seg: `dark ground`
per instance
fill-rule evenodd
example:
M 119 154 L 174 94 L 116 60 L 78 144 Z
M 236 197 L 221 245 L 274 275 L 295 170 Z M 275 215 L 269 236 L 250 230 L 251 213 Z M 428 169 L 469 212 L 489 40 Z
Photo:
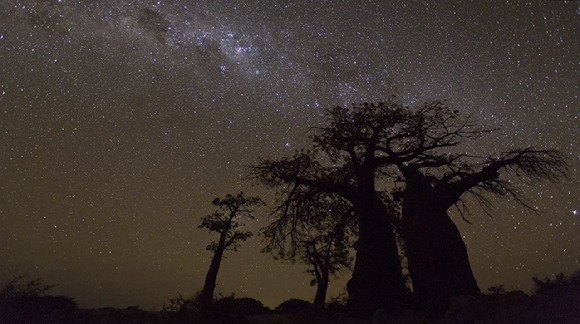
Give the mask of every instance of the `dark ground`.
M 78 309 L 71 298 L 60 296 L 40 296 L 21 298 L 17 300 L 4 300 L 0 309 L 0 323 L 68 323 L 72 324 L 83 323 L 93 324 L 128 323 L 158 324 L 163 323 L 179 324 L 184 323 L 241 323 L 274 324 L 342 323 L 347 324 L 370 323 L 508 323 L 580 323 L 580 272 L 569 277 L 558 280 L 536 280 L 537 289 L 534 294 L 528 295 L 520 291 L 508 292 L 499 289 L 492 293 L 478 297 L 467 296 L 454 299 L 451 308 L 442 319 L 429 321 L 423 313 L 415 311 L 404 311 L 396 318 L 379 310 L 372 318 L 362 319 L 348 315 L 340 305 L 333 305 L 326 314 L 316 314 L 306 308 L 303 301 L 288 304 L 273 311 L 262 306 L 260 302 L 250 298 L 239 298 L 228 297 L 219 301 L 205 320 L 193 313 L 167 312 L 148 312 L 135 307 L 124 309 L 105 308 L 99 309 Z

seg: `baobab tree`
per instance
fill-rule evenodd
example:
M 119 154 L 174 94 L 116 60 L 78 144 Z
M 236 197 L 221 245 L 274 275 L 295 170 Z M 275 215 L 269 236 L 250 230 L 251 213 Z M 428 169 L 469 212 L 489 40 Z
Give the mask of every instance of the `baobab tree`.
M 235 196 L 228 194 L 224 199 L 215 198 L 212 203 L 218 209 L 213 213 L 203 218 L 199 228 L 204 228 L 208 229 L 210 233 L 215 232 L 219 233 L 219 240 L 210 243 L 205 250 L 213 251 L 213 255 L 209 269 L 207 273 L 204 285 L 198 299 L 201 311 L 206 311 L 213 301 L 213 297 L 218 273 L 223 255 L 226 250 L 230 250 L 237 251 L 241 242 L 245 241 L 253 235 L 250 231 L 244 231 L 237 229 L 244 225 L 241 221 L 242 218 L 254 218 L 252 208 L 263 205 L 263 201 L 257 197 L 247 197 L 241 192 Z
M 449 298 L 453 296 L 479 294 L 479 289 L 470 267 L 466 247 L 458 230 L 448 214 L 448 210 L 455 206 L 464 220 L 465 207 L 464 198 L 472 196 L 486 208 L 489 203 L 485 194 L 509 195 L 526 207 L 530 207 L 507 177 L 499 177 L 502 173 L 514 178 L 555 181 L 567 177 L 567 162 L 559 151 L 528 148 L 512 150 L 486 157 L 476 157 L 463 153 L 451 153 L 453 148 L 467 141 L 478 139 L 490 131 L 474 126 L 468 117 L 461 117 L 457 110 L 451 110 L 441 102 L 433 102 L 416 111 L 411 112 L 398 126 L 398 136 L 388 136 L 383 145 L 378 148 L 383 157 L 384 166 L 397 170 L 397 182 L 403 184 L 396 196 L 402 200 L 401 233 L 406 245 L 409 268 L 415 294 L 431 313 L 438 314 L 447 309 Z
M 480 158 L 457 152 L 460 145 L 480 138 L 491 131 L 473 125 L 469 117 L 461 117 L 458 111 L 449 109 L 443 102 L 432 102 L 414 110 L 397 103 L 392 99 L 384 103 L 354 105 L 350 108 L 336 107 L 326 111 L 328 126 L 318 128 L 312 137 L 313 144 L 310 149 L 298 152 L 291 158 L 260 161 L 254 168 L 253 175 L 267 185 L 278 187 L 286 186 L 282 202 L 291 200 L 295 189 L 300 186 L 338 195 L 352 203 L 359 225 L 359 240 L 353 276 L 348 285 L 349 298 L 380 306 L 394 305 L 393 296 L 401 297 L 403 291 L 399 260 L 393 228 L 398 230 L 405 244 L 409 270 L 414 293 L 429 312 L 437 315 L 446 309 L 451 296 L 480 293 L 471 269 L 466 247 L 458 230 L 448 214 L 449 208 L 463 206 L 463 199 L 470 194 L 479 202 L 487 204 L 485 193 L 509 195 L 525 205 L 525 200 L 520 196 L 510 182 L 500 177 L 500 172 L 531 179 L 556 181 L 567 176 L 567 163 L 559 151 L 528 148 L 512 150 L 492 156 Z M 401 215 L 390 206 L 391 198 L 402 201 Z M 380 300 L 382 304 L 373 303 L 372 299 Z M 388 195 L 388 188 L 392 189 L 393 196 Z
M 365 104 L 355 106 L 351 109 L 337 107 L 329 111 L 330 125 L 320 129 L 320 133 L 314 137 L 316 142 L 351 152 L 352 160 L 372 161 L 379 173 L 394 180 L 396 200 L 402 200 L 401 222 L 397 226 L 405 244 L 409 270 L 415 295 L 428 311 L 435 315 L 440 314 L 447 309 L 449 300 L 452 296 L 480 294 L 480 292 L 470 266 L 466 247 L 458 230 L 448 214 L 449 207 L 456 206 L 463 217 L 465 205 L 462 200 L 469 194 L 485 206 L 488 202 L 484 193 L 509 195 L 527 207 L 524 198 L 519 195 L 512 182 L 500 176 L 500 172 L 516 177 L 526 177 L 530 179 L 556 181 L 567 177 L 567 164 L 562 154 L 554 150 L 540 150 L 529 148 L 513 150 L 482 158 L 456 152 L 459 145 L 478 139 L 491 132 L 472 123 L 469 117 L 462 117 L 457 110 L 449 109 L 444 102 L 434 101 L 415 111 L 401 106 Z M 372 158 L 368 152 L 369 143 L 373 144 Z M 365 150 L 356 149 L 364 146 Z
M 349 251 L 353 244 L 353 239 L 356 233 L 356 223 L 350 203 L 339 197 L 310 191 L 304 191 L 300 193 L 294 191 L 294 199 L 287 201 L 273 211 L 276 220 L 262 229 L 267 246 L 265 250 L 274 254 L 276 258 L 293 261 L 300 260 L 309 266 L 307 272 L 313 275 L 312 285 L 316 284 L 317 288 L 313 304 L 314 309 L 324 309 L 329 282 L 332 275 L 337 277 L 341 269 L 350 268 L 352 261 Z
M 310 191 L 339 196 L 351 204 L 358 226 L 358 240 L 356 246 L 356 258 L 352 276 L 347 285 L 349 296 L 349 303 L 361 311 L 371 312 L 379 308 L 397 311 L 406 298 L 407 292 L 399 258 L 399 251 L 394 231 L 398 222 L 397 213 L 388 197 L 376 188 L 376 181 L 387 175 L 379 172 L 380 165 L 375 147 L 382 138 L 373 135 L 363 142 L 354 141 L 367 135 L 363 123 L 385 129 L 396 124 L 404 110 L 393 101 L 374 107 L 372 111 L 365 109 L 358 109 L 357 125 L 347 120 L 343 110 L 327 110 L 327 118 L 330 123 L 328 130 L 324 129 L 312 136 L 313 146 L 307 150 L 297 151 L 293 157 L 274 160 L 262 160 L 252 168 L 251 176 L 263 184 L 279 189 L 281 200 L 280 207 L 298 198 L 298 193 Z M 348 141 L 342 141 L 340 131 L 354 138 Z

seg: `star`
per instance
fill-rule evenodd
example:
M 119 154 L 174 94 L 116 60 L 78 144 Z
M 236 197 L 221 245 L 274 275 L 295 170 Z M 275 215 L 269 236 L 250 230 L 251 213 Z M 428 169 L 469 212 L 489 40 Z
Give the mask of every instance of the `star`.
M 190 296 L 201 288 L 211 257 L 204 247 L 214 239 L 197 230 L 200 218 L 212 212 L 212 199 L 241 191 L 275 201 L 275 191 L 255 186 L 246 180 L 247 168 L 261 158 L 292 156 L 293 152 L 307 147 L 325 108 L 353 103 L 385 101 L 393 93 L 404 103 L 419 108 L 424 101 L 442 99 L 481 126 L 493 130 L 480 141 L 470 141 L 461 151 L 480 156 L 528 146 L 557 149 L 570 156 L 571 178 L 579 179 L 578 79 L 577 6 L 573 2 L 453 1 L 388 3 L 379 1 L 306 1 L 286 6 L 261 0 L 231 1 L 63 1 L 3 1 L 0 23 L 0 228 L 0 270 L 0 284 L 13 275 L 30 274 L 61 286 L 60 293 L 74 297 L 81 307 L 124 307 L 138 304 L 143 309 L 159 308 L 167 297 L 182 292 Z M 501 285 L 529 291 L 532 277 L 577 270 L 580 250 L 568 248 L 580 234 L 580 227 L 575 225 L 580 198 L 576 185 L 564 183 L 557 188 L 545 184 L 512 182 L 542 213 L 541 217 L 506 198 L 490 198 L 492 218 L 477 208 L 472 209 L 471 225 L 463 223 L 459 214 L 454 219 L 467 245 L 470 259 L 481 289 Z M 257 298 L 271 308 L 290 298 L 313 299 L 313 291 L 304 275 L 305 266 L 284 264 L 263 253 L 258 230 L 271 220 L 266 207 L 251 226 L 255 236 L 224 260 L 218 281 L 224 295 L 232 293 Z M 348 271 L 330 285 L 329 298 L 342 293 L 349 276 Z

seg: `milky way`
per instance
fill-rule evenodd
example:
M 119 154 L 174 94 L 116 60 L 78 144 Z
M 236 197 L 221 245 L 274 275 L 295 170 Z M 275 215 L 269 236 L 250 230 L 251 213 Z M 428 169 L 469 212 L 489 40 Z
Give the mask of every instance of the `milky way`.
M 211 254 L 203 249 L 212 238 L 197 228 L 201 217 L 211 212 L 211 199 L 240 191 L 261 195 L 272 205 L 273 193 L 245 181 L 246 168 L 260 157 L 281 157 L 307 145 L 310 126 L 319 125 L 324 108 L 364 101 L 380 101 L 395 93 L 401 102 L 412 105 L 440 98 L 486 127 L 495 129 L 485 141 L 466 145 L 465 150 L 483 155 L 517 147 L 558 148 L 570 158 L 572 178 L 578 179 L 579 153 L 580 5 L 573 1 L 440 1 L 436 4 L 419 1 L 308 1 L 301 4 L 279 1 L 146 1 L 0 0 L 0 280 L 27 273 L 61 285 L 54 292 L 72 296 L 84 307 L 141 305 L 144 309 L 159 308 L 165 299 L 180 292 L 190 295 L 201 288 Z M 493 199 L 492 219 L 473 205 L 470 225 L 455 219 L 467 243 L 475 275 L 482 289 L 503 283 L 506 289 L 531 289 L 531 277 L 580 270 L 580 192 L 576 182 L 522 185 L 523 191 L 542 212 L 537 215 L 506 199 Z M 312 299 L 315 294 L 302 265 L 283 264 L 260 252 L 260 237 L 253 238 L 224 260 L 216 291 L 258 298 L 270 307 L 292 297 Z M 258 220 L 247 226 L 255 232 L 267 223 L 268 208 L 257 213 Z M 331 282 L 331 297 L 340 294 L 349 275 L 346 271 L 339 280 Z

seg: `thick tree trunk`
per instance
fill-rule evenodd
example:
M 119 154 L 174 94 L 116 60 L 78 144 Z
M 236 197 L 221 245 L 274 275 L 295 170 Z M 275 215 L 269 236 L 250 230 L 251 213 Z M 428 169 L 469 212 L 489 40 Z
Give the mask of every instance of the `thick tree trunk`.
M 211 262 L 210 267 L 206 275 L 205 282 L 201 293 L 199 299 L 200 307 L 202 311 L 206 311 L 208 307 L 212 304 L 213 300 L 214 291 L 215 291 L 217 275 L 220 267 L 221 261 L 223 254 L 223 248 L 221 249 L 218 248 L 215 252 Z
M 427 311 L 436 316 L 441 315 L 448 309 L 450 298 L 454 296 L 467 295 L 476 295 L 480 293 L 470 265 L 466 247 L 456 226 L 448 215 L 445 208 L 439 206 L 435 195 L 426 187 L 423 191 L 407 187 L 415 192 L 408 191 L 403 200 L 402 227 L 402 233 L 406 246 L 409 268 L 409 272 L 412 282 L 414 294 Z
M 320 310 L 324 309 L 326 298 L 329 281 L 329 277 L 328 272 L 321 274 L 321 278 L 317 278 L 317 289 L 315 297 L 313 304 L 313 307 L 318 310 Z
M 392 225 L 389 222 L 386 208 L 378 196 L 374 195 L 362 199 L 353 204 L 359 220 L 359 238 L 356 249 L 356 260 L 352 276 L 347 285 L 349 296 L 349 303 L 359 311 L 371 314 L 377 309 L 381 308 L 393 312 L 397 311 L 405 296 L 405 287 L 397 245 Z

